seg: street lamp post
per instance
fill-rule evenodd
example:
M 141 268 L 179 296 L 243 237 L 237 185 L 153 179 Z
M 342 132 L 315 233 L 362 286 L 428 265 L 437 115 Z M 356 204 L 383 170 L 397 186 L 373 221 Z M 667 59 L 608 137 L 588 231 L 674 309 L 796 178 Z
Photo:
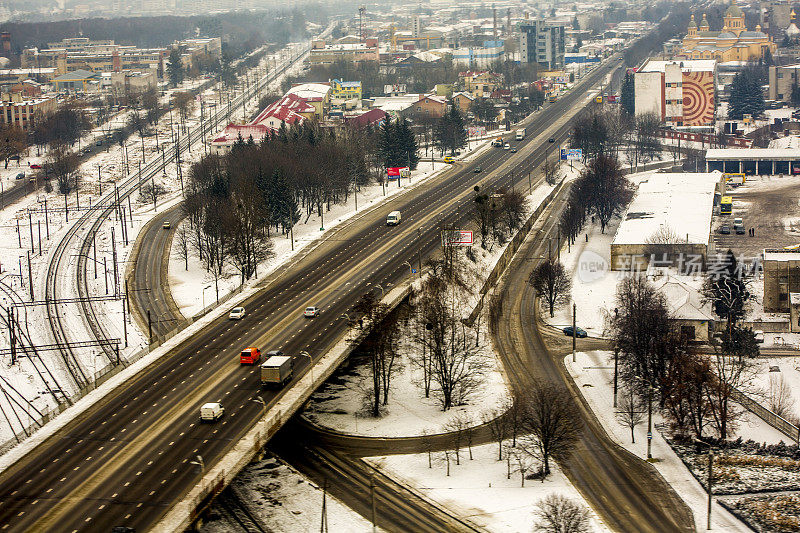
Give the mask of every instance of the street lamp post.
M 204 296 L 205 290 L 209 289 L 211 287 L 210 283 L 209 285 L 203 287 L 202 290 L 202 310 L 206 309 L 205 308 L 204 300 Z
M 309 362 L 309 371 L 312 383 L 314 382 L 313 373 L 313 360 L 309 353 L 306 351 L 300 351 L 299 354 L 300 355 L 308 358 Z

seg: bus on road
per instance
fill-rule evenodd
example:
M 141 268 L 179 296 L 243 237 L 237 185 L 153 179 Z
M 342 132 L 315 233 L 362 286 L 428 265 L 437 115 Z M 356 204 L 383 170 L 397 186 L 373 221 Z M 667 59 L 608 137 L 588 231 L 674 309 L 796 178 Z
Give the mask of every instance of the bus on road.
M 720 204 L 720 215 L 728 215 L 732 213 L 732 196 L 722 196 Z

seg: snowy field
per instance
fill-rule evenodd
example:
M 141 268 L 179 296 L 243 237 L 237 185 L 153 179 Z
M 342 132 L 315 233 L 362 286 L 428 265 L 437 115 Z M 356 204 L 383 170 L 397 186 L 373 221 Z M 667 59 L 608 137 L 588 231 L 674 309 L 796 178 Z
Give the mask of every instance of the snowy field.
M 419 454 L 372 457 L 368 461 L 390 477 L 413 488 L 428 498 L 444 506 L 458 516 L 464 518 L 490 532 L 525 532 L 534 530 L 535 521 L 534 506 L 541 499 L 551 494 L 562 495 L 578 503 L 591 513 L 591 532 L 608 531 L 597 515 L 587 506 L 579 493 L 554 463 L 551 468 L 552 474 L 543 481 L 526 479 L 522 488 L 521 476 L 512 463 L 510 479 L 506 460 L 499 461 L 497 443 L 473 447 L 471 461 L 467 449 L 460 450 L 460 465 L 456 465 L 452 450 L 450 453 L 450 476 L 447 475 L 447 461 L 443 452 L 434 453 L 432 459 L 433 467 L 429 468 L 428 454 Z
M 610 437 L 616 442 L 638 457 L 646 459 L 647 441 L 647 428 L 646 421 L 634 428 L 635 443 L 631 443 L 630 429 L 616 421 L 613 403 L 613 353 L 604 351 L 578 352 L 575 364 L 570 354 L 564 358 L 565 365 L 584 397 Z M 707 494 L 662 435 L 660 429 L 664 423 L 655 409 L 653 414 L 654 426 L 652 445 L 653 464 L 665 479 L 692 509 L 698 530 L 705 529 Z M 745 440 L 751 438 L 760 442 L 777 443 L 787 438 L 753 415 L 745 417 L 738 433 Z M 730 532 L 750 530 L 715 502 L 712 517 L 713 530 Z
M 319 530 L 321 521 L 322 489 L 314 484 L 278 458 L 270 457 L 250 464 L 233 480 L 232 487 L 242 501 L 247 502 L 249 508 L 273 533 L 288 533 L 307 532 Z M 329 530 L 334 532 L 365 533 L 372 531 L 372 525 L 360 515 L 328 494 L 326 498 L 327 522 Z M 200 533 L 227 533 L 237 530 L 236 526 L 221 518 L 207 520 L 200 529 Z

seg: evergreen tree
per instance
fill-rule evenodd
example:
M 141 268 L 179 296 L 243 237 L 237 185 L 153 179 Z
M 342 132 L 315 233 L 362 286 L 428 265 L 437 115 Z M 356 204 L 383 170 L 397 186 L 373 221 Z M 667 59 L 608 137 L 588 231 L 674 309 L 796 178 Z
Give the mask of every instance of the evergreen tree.
M 168 77 L 172 86 L 175 87 L 183 81 L 184 74 L 184 70 L 181 57 L 181 51 L 177 48 L 173 48 L 168 57 L 168 62 L 166 68 Z
M 728 115 L 730 119 L 741 120 L 744 114 L 748 114 L 754 117 L 762 115 L 765 109 L 763 93 L 761 86 L 761 78 L 756 68 L 748 68 L 736 74 L 731 84 L 728 106 Z
M 626 73 L 621 90 L 621 107 L 628 115 L 633 116 L 635 112 L 635 92 L 634 77 L 632 73 Z
M 462 115 L 456 106 L 451 106 L 448 116 L 448 120 L 452 131 L 452 139 L 451 152 L 454 156 L 454 151 L 467 145 L 467 134 L 465 126 L 464 119 Z
M 419 160 L 417 153 L 417 144 L 416 137 L 410 127 L 406 119 L 401 119 L 397 125 L 397 141 L 400 147 L 404 161 L 400 162 L 394 166 L 402 166 L 407 165 L 412 170 L 417 168 Z

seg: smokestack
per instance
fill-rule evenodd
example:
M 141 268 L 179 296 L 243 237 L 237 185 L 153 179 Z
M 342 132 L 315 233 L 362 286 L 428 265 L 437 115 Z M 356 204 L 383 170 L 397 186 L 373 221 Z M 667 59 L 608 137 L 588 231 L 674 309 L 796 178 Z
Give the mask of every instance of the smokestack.
M 497 40 L 497 14 L 496 9 L 493 4 L 492 8 L 493 16 L 493 40 Z
M 510 35 L 511 31 L 511 9 L 507 7 L 507 20 L 506 35 Z

